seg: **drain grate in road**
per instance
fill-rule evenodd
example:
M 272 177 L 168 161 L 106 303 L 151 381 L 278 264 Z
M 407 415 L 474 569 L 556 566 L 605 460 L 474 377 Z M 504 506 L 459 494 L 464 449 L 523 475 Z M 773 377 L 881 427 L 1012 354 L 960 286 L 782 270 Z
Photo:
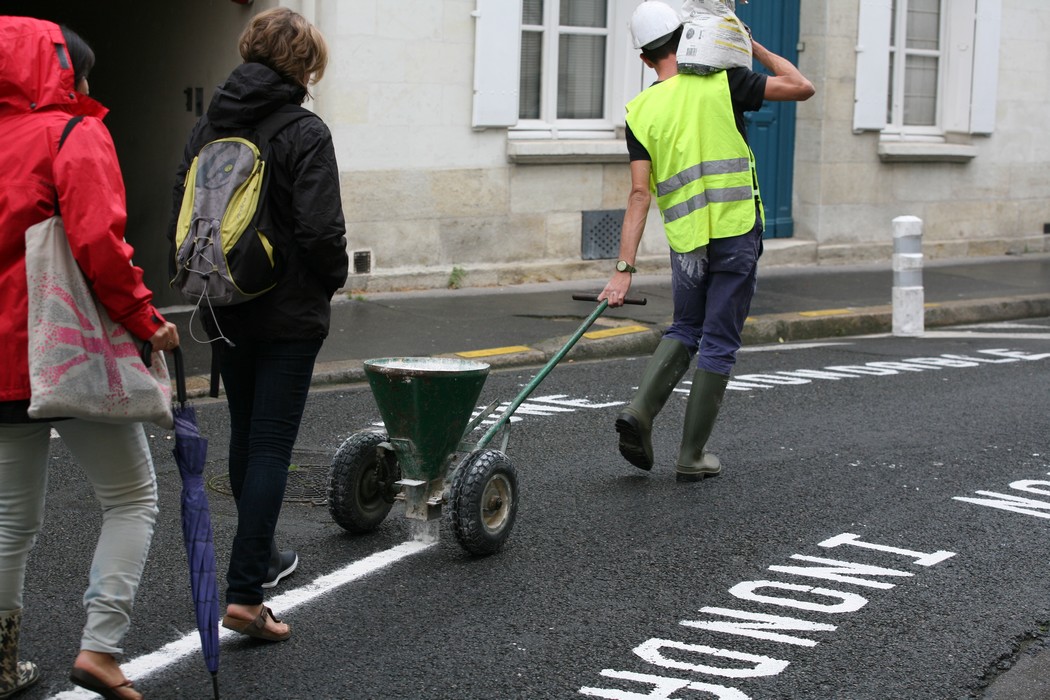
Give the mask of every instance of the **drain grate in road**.
M 330 469 L 330 460 L 326 462 L 323 455 L 316 454 L 308 455 L 293 454 L 293 463 L 289 469 L 288 478 L 283 503 L 301 503 L 315 505 L 327 505 L 327 482 Z M 224 460 L 221 466 L 223 472 L 206 480 L 208 488 L 216 492 L 232 496 L 232 491 Z

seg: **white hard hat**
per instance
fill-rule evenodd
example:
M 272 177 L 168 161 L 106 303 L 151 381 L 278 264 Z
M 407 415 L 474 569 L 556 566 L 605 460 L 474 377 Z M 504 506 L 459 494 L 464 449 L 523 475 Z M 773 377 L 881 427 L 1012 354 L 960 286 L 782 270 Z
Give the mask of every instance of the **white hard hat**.
M 630 22 L 630 27 L 635 49 L 652 49 L 657 48 L 668 41 L 671 35 L 682 23 L 680 16 L 676 11 L 666 4 L 657 0 L 646 0 L 637 7 L 632 15 Z

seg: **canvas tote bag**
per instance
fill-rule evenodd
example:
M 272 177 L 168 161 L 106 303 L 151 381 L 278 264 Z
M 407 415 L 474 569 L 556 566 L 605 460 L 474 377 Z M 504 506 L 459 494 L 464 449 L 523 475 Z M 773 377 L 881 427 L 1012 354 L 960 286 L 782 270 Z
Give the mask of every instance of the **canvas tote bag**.
M 173 427 L 170 377 L 163 353 L 155 353 L 148 368 L 142 357 L 142 345 L 121 325 L 114 323 L 90 290 L 86 280 L 72 254 L 61 218 L 54 216 L 26 230 L 26 267 L 29 309 L 28 317 L 31 399 L 28 413 L 31 418 L 77 418 L 108 423 L 151 422 L 168 429 Z

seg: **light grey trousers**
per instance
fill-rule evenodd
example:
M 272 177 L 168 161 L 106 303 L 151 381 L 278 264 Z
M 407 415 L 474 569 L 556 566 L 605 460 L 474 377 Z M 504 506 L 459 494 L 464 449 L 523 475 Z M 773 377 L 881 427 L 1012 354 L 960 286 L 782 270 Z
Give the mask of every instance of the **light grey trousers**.
M 89 479 L 102 509 L 102 524 L 83 600 L 87 616 L 80 649 L 115 654 L 122 652 L 121 644 L 130 624 L 130 615 L 152 538 L 157 511 L 156 477 L 146 437 L 141 423 L 112 425 L 73 419 L 50 423 L 0 425 L 0 611 L 21 609 L 27 559 L 43 523 L 51 430 L 56 430 Z

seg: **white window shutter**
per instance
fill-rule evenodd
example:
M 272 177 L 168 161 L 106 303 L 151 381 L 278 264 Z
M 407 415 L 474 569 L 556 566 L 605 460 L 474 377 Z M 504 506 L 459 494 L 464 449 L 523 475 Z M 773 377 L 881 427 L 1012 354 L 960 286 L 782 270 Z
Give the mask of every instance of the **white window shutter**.
M 889 80 L 889 46 L 892 17 L 892 0 L 861 0 L 858 25 L 854 118 L 853 131 L 880 130 L 886 127 Z
M 977 13 L 975 29 L 973 80 L 970 120 L 970 129 L 971 133 L 988 134 L 993 133 L 996 123 L 997 92 L 1002 21 L 1002 0 L 977 0 Z
M 474 92 L 472 126 L 476 128 L 513 126 L 518 122 L 522 0 L 478 0 L 474 14 L 475 21 Z
M 614 67 L 618 67 L 617 75 L 620 79 L 620 88 L 613 102 L 613 109 L 610 115 L 615 125 L 622 126 L 626 123 L 624 105 L 632 99 L 643 89 L 642 76 L 644 65 L 640 59 L 640 51 L 634 48 L 629 29 L 629 20 L 639 0 L 615 0 L 612 24 L 610 28 L 610 36 L 614 47 L 620 47 L 614 54 Z
M 953 0 L 947 15 L 946 37 L 942 43 L 943 47 L 942 72 L 944 76 L 941 82 L 943 93 L 941 97 L 942 128 L 947 132 L 966 133 L 970 131 L 971 116 L 976 8 L 976 0 Z

